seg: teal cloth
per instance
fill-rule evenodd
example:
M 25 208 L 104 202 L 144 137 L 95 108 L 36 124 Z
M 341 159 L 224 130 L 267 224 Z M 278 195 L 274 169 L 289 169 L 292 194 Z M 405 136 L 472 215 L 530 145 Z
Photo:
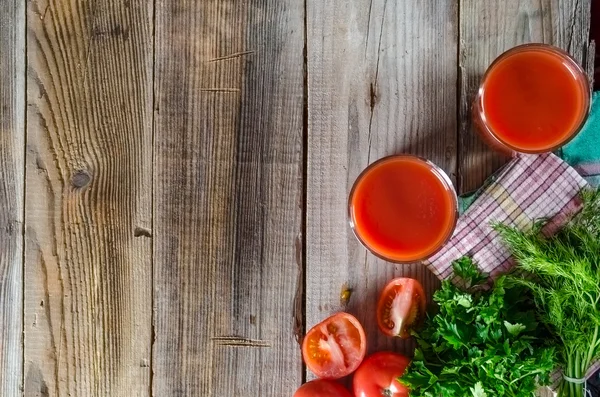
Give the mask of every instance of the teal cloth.
M 589 117 L 581 132 L 570 142 L 560 150 L 558 154 L 569 164 L 579 171 L 588 181 L 592 186 L 600 186 L 600 91 L 594 93 L 592 99 L 592 104 Z
M 600 186 L 600 91 L 594 93 L 592 97 L 592 104 L 589 116 L 584 126 L 577 136 L 565 146 L 558 150 L 556 154 L 565 160 L 568 164 L 572 166 L 593 186 Z M 474 202 L 483 188 L 494 181 L 496 175 L 491 175 L 481 188 L 474 192 L 468 193 L 459 197 L 459 210 L 461 214 Z

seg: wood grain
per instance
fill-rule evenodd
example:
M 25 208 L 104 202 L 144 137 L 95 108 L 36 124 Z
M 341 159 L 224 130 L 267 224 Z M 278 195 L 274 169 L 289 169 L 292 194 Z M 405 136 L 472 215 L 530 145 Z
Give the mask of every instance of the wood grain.
M 439 286 L 438 279 L 421 265 L 392 265 L 376 258 L 362 247 L 352 234 L 347 221 L 347 197 L 356 177 L 367 165 L 384 156 L 397 153 L 411 153 L 430 158 L 452 176 L 456 170 L 456 117 L 457 13 L 456 2 L 447 0 L 432 2 L 411 3 L 382 0 L 361 0 L 350 2 L 334 0 L 309 0 L 307 13 L 308 85 L 308 138 L 306 306 L 307 327 L 314 325 L 335 311 L 342 309 L 356 315 L 366 328 L 370 351 L 395 348 L 410 353 L 411 344 L 385 337 L 377 329 L 374 314 L 378 294 L 387 282 L 397 276 L 415 277 L 421 281 L 429 295 Z M 345 288 L 350 288 L 353 292 L 348 302 L 340 302 L 340 293 Z
M 239 1 L 235 0 L 158 0 L 156 12 L 156 64 L 154 246 L 155 330 L 153 392 L 155 396 L 291 396 L 300 383 L 302 375 L 299 349 L 294 338 L 294 299 L 297 289 L 302 290 L 301 266 L 303 67 L 303 3 L 292 0 Z
M 495 153 L 484 144 L 472 129 L 470 107 L 486 68 L 500 54 L 511 47 L 528 42 L 541 42 L 556 45 L 570 52 L 581 65 L 587 66 L 586 56 L 588 47 L 590 22 L 590 0 L 509 0 L 499 3 L 474 0 L 460 0 L 460 47 L 459 66 L 460 70 L 459 133 L 460 143 L 459 186 L 463 193 L 477 188 L 494 171 L 508 160 L 504 157 Z
M 144 0 L 110 1 L 78 0 L 51 1 L 35 0 L 27 3 L 28 41 L 25 280 L 25 396 L 145 396 L 149 395 L 152 323 L 151 269 L 152 181 L 152 4 Z
M 23 311 L 23 227 L 24 191 L 25 79 L 25 11 L 23 2 L 0 0 L 0 182 L 0 375 L 0 396 L 12 397 L 21 395 L 22 387 L 23 340 L 22 335 Z

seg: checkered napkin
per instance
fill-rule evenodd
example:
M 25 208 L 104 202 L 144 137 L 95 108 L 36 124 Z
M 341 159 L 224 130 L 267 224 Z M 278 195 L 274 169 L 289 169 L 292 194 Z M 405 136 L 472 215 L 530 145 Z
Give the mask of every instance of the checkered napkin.
M 424 262 L 439 279 L 446 279 L 452 276 L 451 262 L 465 255 L 471 256 L 483 271 L 493 276 L 506 272 L 512 266 L 511 255 L 490 225 L 491 222 L 500 222 L 523 229 L 531 227 L 534 221 L 543 218 L 550 219 L 544 228 L 545 233 L 552 234 L 582 207 L 578 194 L 580 190 L 589 184 L 570 166 L 554 154 L 549 153 L 541 155 L 519 155 L 510 162 L 486 185 L 481 188 L 477 198 L 459 219 L 454 233 L 450 241 L 436 254 Z M 588 372 L 588 377 L 600 367 L 598 362 Z
M 578 193 L 587 183 L 576 171 L 553 153 L 538 155 L 519 155 L 506 165 L 491 183 L 481 188 L 478 197 L 459 219 L 454 233 L 450 241 L 436 254 L 424 262 L 438 278 L 443 279 L 450 277 L 452 272 L 451 262 L 465 255 L 472 256 L 484 272 L 494 275 L 506 272 L 511 266 L 510 254 L 490 225 L 491 222 L 499 222 L 525 229 L 532 226 L 534 220 L 542 218 L 550 218 L 548 229 L 557 228 L 581 208 Z

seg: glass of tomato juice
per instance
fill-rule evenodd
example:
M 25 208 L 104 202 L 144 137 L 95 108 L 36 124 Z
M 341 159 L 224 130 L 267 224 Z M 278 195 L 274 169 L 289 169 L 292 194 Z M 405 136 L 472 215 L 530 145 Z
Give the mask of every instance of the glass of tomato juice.
M 489 67 L 485 73 L 473 105 L 473 118 L 475 126 L 483 138 L 493 147 L 508 154 L 520 153 L 542 153 L 552 151 L 564 145 L 578 133 L 587 119 L 590 107 L 590 86 L 586 73 L 569 54 L 559 48 L 550 45 L 533 43 L 515 47 L 501 54 Z
M 434 254 L 446 243 L 453 233 L 458 216 L 457 196 L 451 181 L 443 171 L 430 161 L 411 155 L 393 155 L 379 160 L 368 166 L 358 177 L 351 190 L 349 198 L 349 223 L 358 240 L 375 255 L 390 262 L 401 263 L 410 263 L 420 261 Z

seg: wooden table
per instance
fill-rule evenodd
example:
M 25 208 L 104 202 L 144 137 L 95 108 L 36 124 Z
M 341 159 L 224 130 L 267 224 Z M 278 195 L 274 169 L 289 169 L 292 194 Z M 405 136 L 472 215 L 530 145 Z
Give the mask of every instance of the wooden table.
M 382 348 L 409 351 L 412 344 L 386 338 L 375 330 L 373 312 L 378 290 L 393 276 L 417 277 L 430 295 L 440 284 L 422 265 L 388 265 L 365 251 L 351 234 L 346 221 L 346 196 L 356 176 L 369 163 L 388 154 L 406 152 L 428 157 L 449 173 L 461 192 L 474 188 L 504 160 L 491 153 L 471 131 L 469 105 L 485 67 L 502 51 L 522 42 L 540 41 L 564 47 L 582 63 L 591 64 L 587 42 L 590 0 L 437 0 L 431 1 L 339 0 L 0 0 L 0 396 L 290 396 L 307 376 L 302 365 L 298 341 L 306 329 L 340 308 L 356 314 L 368 331 L 370 352 Z M 345 287 L 353 290 L 349 301 L 341 301 L 340 294 Z

